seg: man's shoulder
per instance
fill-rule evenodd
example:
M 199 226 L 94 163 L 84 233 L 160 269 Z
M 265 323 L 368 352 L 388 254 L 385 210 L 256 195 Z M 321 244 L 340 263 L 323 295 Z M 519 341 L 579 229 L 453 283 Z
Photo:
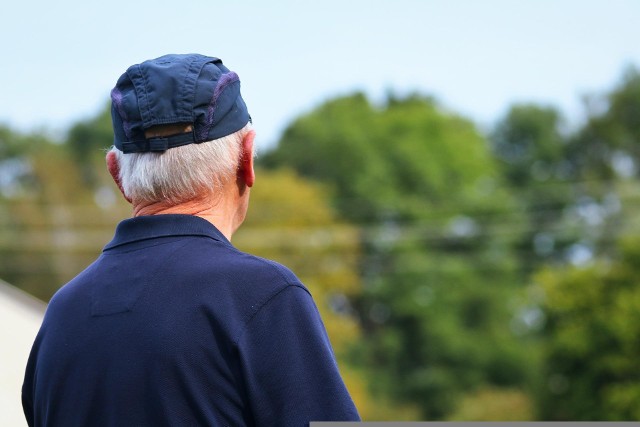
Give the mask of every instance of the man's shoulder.
M 239 260 L 243 267 L 247 268 L 255 274 L 265 274 L 281 280 L 283 284 L 296 285 L 301 285 L 299 278 L 286 266 L 276 261 L 247 253 L 238 251 L 240 255 Z
M 276 261 L 245 252 L 229 244 L 225 244 L 205 239 L 198 239 L 191 244 L 184 246 L 185 253 L 185 257 L 191 260 L 190 266 L 194 268 L 212 268 L 218 270 L 222 269 L 242 275 L 245 271 L 254 275 L 264 274 L 276 277 L 288 282 L 299 283 L 297 276 L 287 267 Z
M 192 246 L 188 249 L 191 254 L 194 249 L 198 256 L 190 257 L 190 261 L 184 270 L 196 271 L 208 277 L 215 277 L 223 282 L 227 282 L 235 291 L 248 292 L 254 295 L 274 294 L 290 286 L 306 288 L 292 270 L 279 262 L 244 252 L 230 245 L 210 244 L 214 242 L 200 241 L 200 248 Z
M 291 269 L 276 261 L 240 251 L 232 246 L 220 246 L 205 248 L 209 244 L 202 242 L 203 246 L 199 256 L 190 260 L 180 274 L 184 274 L 185 282 L 198 289 L 196 293 L 203 304 L 218 313 L 225 313 L 224 322 L 232 322 L 234 331 L 233 335 L 237 337 L 254 316 L 268 306 L 273 305 L 272 301 L 277 300 L 279 295 L 292 293 L 305 295 L 310 300 L 312 299 L 309 291 Z

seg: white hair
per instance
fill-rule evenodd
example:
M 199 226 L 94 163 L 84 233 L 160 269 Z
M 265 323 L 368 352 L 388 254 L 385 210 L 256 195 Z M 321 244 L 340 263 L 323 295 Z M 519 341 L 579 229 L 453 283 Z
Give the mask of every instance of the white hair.
M 242 154 L 242 140 L 251 129 L 251 125 L 247 124 L 244 128 L 234 133 L 218 139 L 198 144 L 191 144 L 172 148 L 164 152 L 124 153 L 114 147 L 110 148 L 116 155 L 120 171 L 119 175 L 124 194 L 135 203 L 148 202 L 148 203 L 163 202 L 175 205 L 196 199 L 210 192 L 217 193 L 223 186 L 236 177 L 237 168 Z

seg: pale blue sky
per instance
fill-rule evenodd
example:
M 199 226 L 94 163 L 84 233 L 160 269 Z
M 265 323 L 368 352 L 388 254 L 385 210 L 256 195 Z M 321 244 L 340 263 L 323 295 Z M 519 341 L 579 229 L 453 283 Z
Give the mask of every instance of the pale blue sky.
M 331 97 L 362 89 L 374 99 L 380 99 L 389 88 L 401 93 L 415 90 L 437 97 L 445 107 L 463 114 L 485 126 L 497 120 L 512 102 L 529 101 L 556 105 L 574 121 L 581 117 L 581 95 L 607 91 L 618 81 L 626 65 L 640 66 L 640 0 L 493 0 L 283 1 L 211 1 L 115 0 L 103 2 L 60 0 L 53 2 L 16 2 L 2 6 L 3 24 L 0 28 L 3 56 L 0 71 L 1 90 L 0 122 L 24 131 L 40 127 L 60 132 L 75 121 L 92 116 L 107 102 L 110 88 L 129 65 L 167 53 L 196 52 L 219 57 L 239 75 L 261 144 L 270 145 L 292 118 Z

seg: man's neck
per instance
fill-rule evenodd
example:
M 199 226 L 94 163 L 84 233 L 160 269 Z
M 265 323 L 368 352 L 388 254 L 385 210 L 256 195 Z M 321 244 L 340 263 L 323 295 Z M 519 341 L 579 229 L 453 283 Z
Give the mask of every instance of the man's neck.
M 144 203 L 134 204 L 133 213 L 133 217 L 151 215 L 174 214 L 181 214 L 197 216 L 202 218 L 212 223 L 229 241 L 239 224 L 236 225 L 236 214 L 237 208 L 231 203 L 225 202 L 227 199 L 221 198 L 215 201 L 207 198 L 205 199 L 194 200 L 179 204 L 170 206 L 163 203 Z

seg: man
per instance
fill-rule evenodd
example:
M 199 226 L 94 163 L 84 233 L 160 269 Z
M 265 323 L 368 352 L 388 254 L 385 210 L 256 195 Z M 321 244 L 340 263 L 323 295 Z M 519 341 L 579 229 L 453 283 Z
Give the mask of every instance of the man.
M 247 108 L 241 96 L 239 78 L 216 58 L 194 55 L 168 55 L 130 67 L 118 81 L 111 95 L 115 146 L 107 155 L 107 167 L 126 199 L 132 204 L 134 217 L 120 222 L 114 237 L 95 262 L 53 296 L 29 358 L 22 394 L 25 414 L 30 426 L 244 426 L 299 426 L 314 420 L 358 420 L 357 412 L 342 381 L 322 322 L 309 292 L 290 270 L 278 264 L 243 253 L 231 246 L 230 238 L 244 220 L 253 181 L 254 136 Z

